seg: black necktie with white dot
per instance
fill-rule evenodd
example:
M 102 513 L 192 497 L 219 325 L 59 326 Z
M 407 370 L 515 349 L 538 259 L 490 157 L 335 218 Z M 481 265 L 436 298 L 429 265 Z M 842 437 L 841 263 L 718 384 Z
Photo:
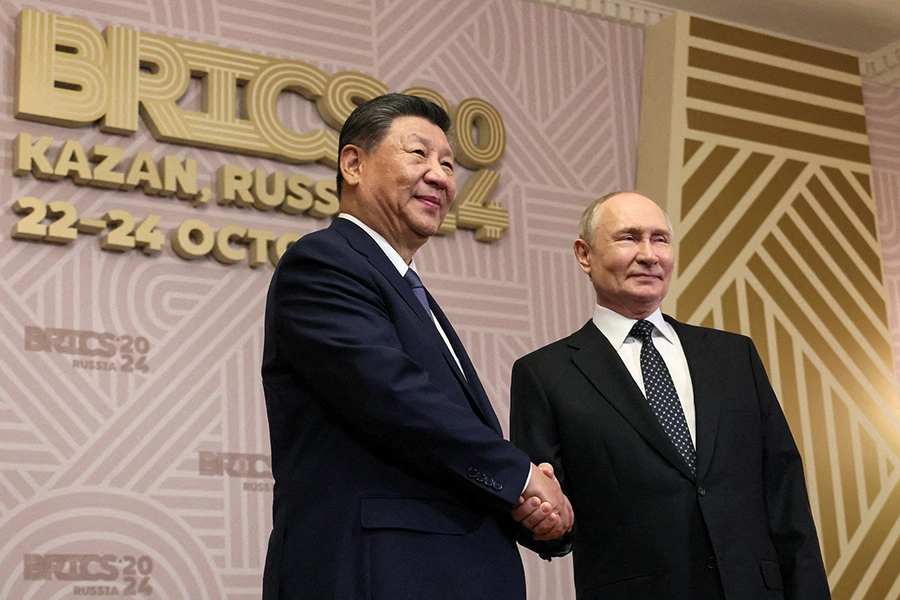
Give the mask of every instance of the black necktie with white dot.
M 640 356 L 640 362 L 646 397 L 654 413 L 679 452 L 690 468 L 692 473 L 696 473 L 696 461 L 695 452 L 683 409 L 670 374 L 661 356 L 652 341 L 651 335 L 655 325 L 645 320 L 640 320 L 635 323 L 630 332 L 631 336 L 642 341 Z

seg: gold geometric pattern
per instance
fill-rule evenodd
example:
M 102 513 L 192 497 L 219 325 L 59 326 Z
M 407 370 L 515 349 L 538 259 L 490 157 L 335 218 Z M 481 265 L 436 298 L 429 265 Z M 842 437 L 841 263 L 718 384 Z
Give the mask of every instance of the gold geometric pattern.
M 896 598 L 900 584 L 895 565 L 900 563 L 897 523 L 900 516 L 900 416 L 871 181 L 872 177 L 858 63 L 854 57 L 680 13 L 647 30 L 638 188 L 665 205 L 677 235 L 678 268 L 665 308 L 679 319 L 751 335 L 760 352 L 804 458 L 813 510 L 835 600 Z

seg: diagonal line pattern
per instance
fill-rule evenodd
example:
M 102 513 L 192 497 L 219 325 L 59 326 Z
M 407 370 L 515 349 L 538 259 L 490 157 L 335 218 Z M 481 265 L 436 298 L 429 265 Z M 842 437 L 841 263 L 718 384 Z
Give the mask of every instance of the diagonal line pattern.
M 890 321 L 886 297 L 900 287 L 886 275 L 897 270 L 881 258 L 882 248 L 899 247 L 896 208 L 883 202 L 887 219 L 875 212 L 879 186 L 892 191 L 899 163 L 897 151 L 884 151 L 897 138 L 895 117 L 900 95 L 871 90 L 865 96 L 879 99 L 873 114 L 863 108 L 863 91 L 854 58 L 687 15 L 678 15 L 668 22 L 677 46 L 676 80 L 666 101 L 676 108 L 668 159 L 674 179 L 663 189 L 676 190 L 665 205 L 682 237 L 678 241 L 679 270 L 670 294 L 677 318 L 751 334 L 769 371 L 807 464 L 811 495 L 835 600 L 861 597 L 884 598 L 899 582 L 884 560 L 900 555 L 897 531 L 897 468 L 900 463 L 900 411 L 891 342 L 885 330 Z M 868 132 L 874 114 L 886 124 L 870 139 L 889 175 L 872 170 Z

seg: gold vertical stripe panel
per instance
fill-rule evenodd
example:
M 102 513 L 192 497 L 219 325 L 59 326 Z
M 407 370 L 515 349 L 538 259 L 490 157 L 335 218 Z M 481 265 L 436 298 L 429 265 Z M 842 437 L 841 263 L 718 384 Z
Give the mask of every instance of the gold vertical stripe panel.
M 695 68 L 733 76 L 790 90 L 807 93 L 845 102 L 862 105 L 863 101 L 861 85 L 848 83 L 783 67 L 778 67 L 691 46 L 688 55 L 688 65 Z
M 690 36 L 717 42 L 735 47 L 754 51 L 794 61 L 803 62 L 807 64 L 831 69 L 848 74 L 859 74 L 859 64 L 856 58 L 847 54 L 828 50 L 775 36 L 748 30 L 730 25 L 696 17 L 691 17 L 689 30 Z
M 779 220 L 778 227 L 790 244 L 791 254 L 797 257 L 805 263 L 806 271 L 813 273 L 827 291 L 829 304 L 841 307 L 866 341 L 871 344 L 887 367 L 891 365 L 891 346 L 884 333 L 885 323 L 880 321 L 873 323 L 859 307 L 858 303 L 834 273 L 834 264 L 826 259 L 813 246 L 791 217 L 785 215 Z M 880 316 L 876 309 L 875 314 Z
M 706 209 L 697 221 L 685 235 L 679 246 L 679 273 L 684 272 L 700 253 L 716 231 L 722 228 L 726 219 L 734 210 L 736 205 L 757 181 L 774 157 L 756 153 L 749 156 Z M 705 174 L 704 178 L 711 179 L 721 174 L 721 170 L 717 172 Z M 729 244 L 734 241 L 729 238 Z
M 799 131 L 694 109 L 687 109 L 688 129 L 776 146 L 780 148 L 794 150 L 821 156 L 868 164 L 869 160 L 869 150 L 867 145 Z
M 837 381 L 848 398 L 852 398 L 860 411 L 883 439 L 894 448 L 900 448 L 900 433 L 884 415 L 872 394 L 858 379 L 856 375 L 845 362 L 843 356 L 838 354 L 832 340 L 820 331 L 794 299 L 794 294 L 786 290 L 774 273 L 770 270 L 758 253 L 748 261 L 748 267 L 794 328 L 797 336 L 801 332 L 809 347 L 815 349 L 817 365 L 825 370 Z M 872 384 L 879 399 L 890 407 L 894 403 L 893 388 L 889 389 Z M 817 408 L 810 406 L 810 413 Z M 825 430 L 816 430 L 821 434 Z
M 638 188 L 649 191 L 677 221 L 679 267 L 664 309 L 683 321 L 714 320 L 718 325 L 751 335 L 768 365 L 786 416 L 804 456 L 814 510 L 835 600 L 893 600 L 900 582 L 896 565 L 900 563 L 900 485 L 895 485 L 900 463 L 900 416 L 881 263 L 858 57 L 678 12 L 646 30 L 642 103 L 641 128 Z M 747 163 L 754 154 L 770 157 L 767 166 L 744 187 L 733 178 L 750 175 Z M 722 158 L 731 148 L 737 151 L 729 161 Z
M 689 320 L 701 303 L 725 274 L 765 220 L 775 209 L 788 189 L 792 186 L 804 169 L 805 163 L 793 160 L 786 160 L 755 199 L 733 228 L 727 243 L 709 250 L 707 261 L 682 292 L 677 299 L 677 314 Z
M 855 133 L 866 133 L 866 124 L 864 115 L 844 111 L 727 85 L 690 77 L 687 86 L 687 97 L 732 107 L 739 108 L 822 126 L 834 128 Z
M 685 183 L 682 190 L 682 198 L 681 219 L 686 218 L 705 192 L 709 188 L 738 152 L 738 149 L 720 145 L 715 147 L 697 169 L 693 172 Z
M 836 167 L 823 166 L 822 170 L 837 191 L 838 195 L 862 223 L 873 240 L 877 239 L 877 228 L 874 204 L 869 193 L 869 198 L 864 199 L 858 194 L 842 171 Z

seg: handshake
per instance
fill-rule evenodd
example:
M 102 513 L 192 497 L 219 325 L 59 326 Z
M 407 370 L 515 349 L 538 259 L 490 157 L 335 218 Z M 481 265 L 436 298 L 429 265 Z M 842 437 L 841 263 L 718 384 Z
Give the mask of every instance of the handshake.
M 512 511 L 512 517 L 533 532 L 535 541 L 545 541 L 552 540 L 560 537 L 572 529 L 574 518 L 573 510 L 569 501 L 562 491 L 552 467 L 549 463 L 542 463 L 538 466 L 532 464 L 530 481 L 520 497 L 517 507 Z

